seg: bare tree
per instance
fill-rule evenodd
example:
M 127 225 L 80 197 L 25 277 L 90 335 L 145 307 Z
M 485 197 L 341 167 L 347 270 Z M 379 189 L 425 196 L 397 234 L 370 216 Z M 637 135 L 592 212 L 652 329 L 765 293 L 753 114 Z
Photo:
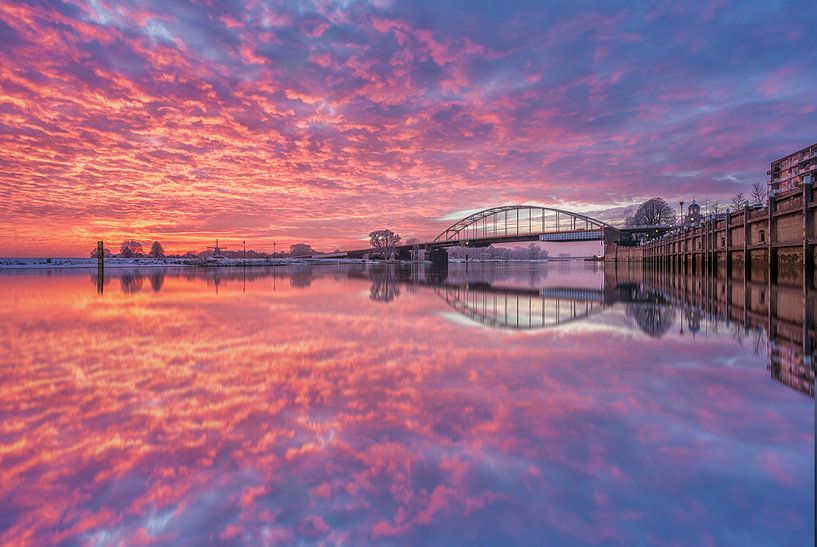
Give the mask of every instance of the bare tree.
M 151 247 L 149 255 L 154 258 L 164 257 L 165 253 L 163 247 L 160 242 L 154 241 Z
M 377 253 L 385 259 L 389 259 L 395 252 L 395 248 L 401 239 L 399 235 L 390 230 L 384 229 L 371 232 L 369 235 L 371 247 L 375 249 Z
M 528 246 L 529 259 L 534 260 L 538 259 L 540 248 L 537 244 L 531 242 Z
M 139 241 L 133 240 L 127 240 L 121 243 L 120 250 L 120 256 L 124 258 L 132 258 L 144 256 L 144 251 L 142 245 Z
M 721 205 L 720 201 L 714 200 L 710 206 L 710 209 L 711 213 L 716 215 L 721 212 L 722 205 Z
M 112 254 L 110 250 L 107 247 L 103 248 L 103 257 L 108 257 L 112 256 Z M 98 256 L 98 249 L 95 247 L 90 253 L 90 258 L 97 258 Z
M 653 198 L 641 204 L 634 215 L 626 219 L 627 226 L 647 226 L 673 224 L 676 219 L 676 213 L 672 207 L 661 198 Z
M 747 201 L 746 196 L 741 192 L 735 194 L 731 199 L 731 205 L 735 211 L 742 209 Z
M 754 205 L 765 205 L 768 198 L 768 187 L 763 183 L 757 182 L 752 185 L 751 190 L 751 198 Z
M 302 243 L 298 243 L 290 246 L 290 256 L 295 257 L 299 257 L 306 256 L 314 254 L 314 250 L 310 245 Z

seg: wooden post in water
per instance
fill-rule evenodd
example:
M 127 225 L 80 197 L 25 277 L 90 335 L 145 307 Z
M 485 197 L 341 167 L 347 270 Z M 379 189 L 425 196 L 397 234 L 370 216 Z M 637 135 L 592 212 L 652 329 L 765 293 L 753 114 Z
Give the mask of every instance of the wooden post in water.
M 751 272 L 750 243 L 751 229 L 748 221 L 749 213 L 749 209 L 748 202 L 745 201 L 743 211 L 743 236 L 744 240 L 743 245 L 743 261 L 744 279 L 749 280 Z
M 811 288 L 814 283 L 814 251 L 813 247 L 814 233 L 814 210 L 811 206 L 811 202 L 813 198 L 813 189 L 811 179 L 803 184 L 803 220 L 804 224 L 803 243 L 803 262 L 804 288 Z
M 731 211 L 727 210 L 725 230 L 725 238 L 724 242 L 725 252 L 725 262 L 726 277 L 727 279 L 731 276 L 732 272 L 732 268 L 730 252 L 731 248 L 731 223 L 732 215 Z
M 769 277 L 771 282 L 777 282 L 777 251 L 774 244 L 777 242 L 775 212 L 776 214 L 775 199 L 775 194 L 770 192 L 768 199 L 768 224 L 767 229 L 768 231 L 766 235 L 768 243 L 768 257 Z
M 98 286 L 97 284 L 98 293 L 101 294 L 103 293 L 104 280 L 104 242 L 100 239 L 97 246 L 97 263 L 98 269 L 97 280 Z

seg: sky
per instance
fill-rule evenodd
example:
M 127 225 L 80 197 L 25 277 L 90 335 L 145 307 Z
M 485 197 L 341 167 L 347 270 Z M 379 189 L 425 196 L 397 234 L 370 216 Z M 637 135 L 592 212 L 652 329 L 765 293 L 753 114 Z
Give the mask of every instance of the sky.
M 639 202 L 658 195 L 670 202 L 711 199 L 723 201 L 765 179 L 769 162 L 817 141 L 816 3 L 808 1 L 603 2 L 371 1 L 264 2 L 260 1 L 5 1 L 0 4 L 0 256 L 86 256 L 100 238 L 115 250 L 123 239 L 160 240 L 169 252 L 203 249 L 214 241 L 266 251 L 304 241 L 318 249 L 359 248 L 370 231 L 386 227 L 408 237 L 432 237 L 463 215 L 490 206 L 521 203 L 552 205 L 616 222 Z

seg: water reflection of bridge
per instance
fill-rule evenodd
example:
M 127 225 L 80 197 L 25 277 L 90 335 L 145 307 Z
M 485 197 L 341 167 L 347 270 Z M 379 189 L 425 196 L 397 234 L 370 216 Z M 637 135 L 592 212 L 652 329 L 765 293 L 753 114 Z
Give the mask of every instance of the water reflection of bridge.
M 559 272 L 554 267 L 525 269 L 518 264 L 510 277 L 508 265 L 486 264 L 440 271 L 417 266 L 403 270 L 392 265 L 323 267 L 303 266 L 280 269 L 271 268 L 249 272 L 229 269 L 168 271 L 154 268 L 106 272 L 105 284 L 118 277 L 121 292 L 131 294 L 147 290 L 162 291 L 166 284 L 165 278 L 202 279 L 217 292 L 220 282 L 243 282 L 271 278 L 286 281 L 291 288 L 305 288 L 319 276 L 338 276 L 370 282 L 370 299 L 388 303 L 400 297 L 402 287 L 409 293 L 417 287 L 426 287 L 436 293 L 452 310 L 477 324 L 500 329 L 534 331 L 588 319 L 617 304 L 623 305 L 625 314 L 647 335 L 658 339 L 671 333 L 674 327 L 694 336 L 703 328 L 727 329 L 738 342 L 749 338 L 757 351 L 767 352 L 771 378 L 810 396 L 814 397 L 815 359 L 815 317 L 817 313 L 817 300 L 813 289 L 802 286 L 785 286 L 747 280 L 708 276 L 688 276 L 656 272 L 636 266 L 630 268 L 621 265 L 605 268 L 603 281 L 598 289 L 565 286 L 541 288 L 548 283 L 557 285 L 551 277 Z M 598 268 L 589 270 L 596 279 L 601 272 Z M 95 287 L 99 280 L 92 278 Z
M 599 312 L 604 308 L 603 292 L 599 290 L 565 289 L 531 289 L 496 287 L 482 283 L 483 284 L 443 285 L 435 287 L 435 291 L 453 309 L 467 318 L 490 327 L 523 330 L 543 329 L 582 319 Z
M 510 287 L 484 280 L 470 282 L 460 276 L 435 275 L 407 273 L 394 275 L 391 282 L 430 286 L 454 311 L 475 322 L 494 328 L 521 330 L 545 329 L 588 318 L 616 304 L 623 304 L 626 315 L 633 320 L 641 331 L 654 338 L 660 338 L 670 333 L 674 325 L 694 337 L 705 326 L 728 329 L 736 340 L 753 339 L 755 353 L 767 352 L 770 377 L 811 397 L 815 395 L 815 330 L 814 317 L 817 312 L 817 298 L 812 290 L 794 286 L 781 286 L 711 277 L 669 276 L 638 267 L 629 272 L 615 268 L 606 270 L 603 289 Z M 475 277 L 485 279 L 484 272 L 477 271 Z

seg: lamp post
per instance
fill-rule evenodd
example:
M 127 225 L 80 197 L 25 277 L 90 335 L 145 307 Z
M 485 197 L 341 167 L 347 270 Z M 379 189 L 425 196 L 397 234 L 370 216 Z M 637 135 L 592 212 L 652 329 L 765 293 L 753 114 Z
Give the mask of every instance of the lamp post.
M 683 216 L 684 218 L 683 210 L 684 202 L 682 199 L 680 202 L 679 200 L 680 208 L 680 213 L 679 220 L 679 224 L 683 224 Z
M 244 259 L 245 265 L 246 263 L 246 241 L 242 241 L 243 245 L 243 249 Z

